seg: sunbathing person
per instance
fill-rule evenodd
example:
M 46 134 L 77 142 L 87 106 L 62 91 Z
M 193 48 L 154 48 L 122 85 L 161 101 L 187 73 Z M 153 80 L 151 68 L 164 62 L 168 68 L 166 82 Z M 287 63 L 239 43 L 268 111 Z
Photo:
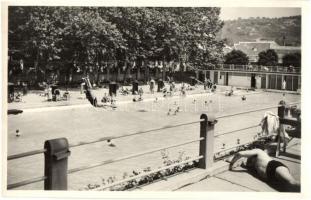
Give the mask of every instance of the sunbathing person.
M 104 93 L 104 96 L 101 101 L 102 103 L 106 103 L 110 102 L 110 99 L 107 95 L 107 93 Z
M 289 192 L 300 192 L 300 183 L 296 180 L 294 178 L 291 174 L 287 166 L 280 162 L 272 159 L 267 153 L 260 149 L 254 149 L 252 150 L 241 151 L 236 154 L 231 161 L 229 169 L 231 170 L 239 166 L 244 167 L 254 172 L 262 179 L 269 183 L 274 184 L 278 186 L 283 186 L 282 190 Z
M 70 94 L 67 88 L 63 95 L 63 99 L 67 101 L 68 100 L 70 100 Z
M 123 85 L 120 89 L 120 93 L 123 95 L 129 95 L 130 94 L 130 90 L 129 92 L 128 88 L 126 88 L 124 89 Z

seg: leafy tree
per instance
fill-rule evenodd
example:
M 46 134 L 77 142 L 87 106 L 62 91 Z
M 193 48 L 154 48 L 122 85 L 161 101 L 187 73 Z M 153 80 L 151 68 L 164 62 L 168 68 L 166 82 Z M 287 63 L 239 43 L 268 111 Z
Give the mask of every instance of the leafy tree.
M 92 76 L 93 81 L 99 81 L 99 75 L 105 69 L 124 70 L 124 81 L 129 71 L 135 67 L 145 69 L 146 74 L 149 69 L 147 62 L 155 61 L 187 63 L 195 68 L 204 68 L 221 61 L 223 41 L 216 39 L 216 34 L 224 24 L 219 18 L 220 8 L 196 8 L 140 7 L 30 7 L 9 7 L 9 56 L 14 55 L 9 64 L 9 70 L 13 72 L 20 64 L 12 61 L 22 59 L 24 63 L 23 75 L 35 74 L 30 80 L 38 82 L 50 79 L 61 80 L 55 74 L 65 77 L 66 81 L 70 82 L 72 75 L 77 72 Z M 14 76 L 11 72 L 9 78 Z
M 225 64 L 232 64 L 245 65 L 249 63 L 249 59 L 247 55 L 243 52 L 239 50 L 232 50 L 232 51 L 226 54 L 224 60 L 225 58 Z
M 278 56 L 276 52 L 272 49 L 268 49 L 268 50 L 260 52 L 258 55 L 259 56 L 258 63 L 260 65 L 269 66 L 273 66 L 278 64 Z
M 287 54 L 283 56 L 282 61 L 284 66 L 289 66 L 291 65 L 295 67 L 301 67 L 301 54 L 299 53 L 290 53 L 292 54 Z
M 53 7 L 9 7 L 9 19 L 10 23 L 9 30 L 9 49 L 15 49 L 21 52 L 21 59 L 24 59 L 25 66 L 24 73 L 30 74 L 28 73 L 34 72 L 36 80 L 41 80 L 45 79 L 46 72 L 48 68 L 52 68 L 52 66 L 46 68 L 47 65 L 54 61 L 58 59 L 57 53 L 60 49 L 55 44 L 61 39 L 56 37 L 58 29 L 52 25 L 52 20 L 54 11 Z M 10 69 L 10 63 L 9 66 Z
M 97 83 L 99 80 L 99 75 L 103 67 L 108 67 L 104 64 L 108 62 L 112 63 L 116 60 L 115 56 L 118 49 L 124 48 L 125 41 L 116 26 L 102 18 L 98 9 L 99 8 L 72 8 L 71 15 L 72 20 L 68 21 L 64 30 L 63 38 L 66 39 L 63 48 L 65 50 L 62 57 L 70 63 L 76 64 L 74 67 L 79 67 L 85 75 L 92 74 Z

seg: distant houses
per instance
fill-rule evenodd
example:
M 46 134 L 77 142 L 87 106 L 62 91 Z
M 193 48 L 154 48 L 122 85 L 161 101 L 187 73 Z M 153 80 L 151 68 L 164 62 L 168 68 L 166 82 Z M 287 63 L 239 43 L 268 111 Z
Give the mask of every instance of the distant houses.
M 284 55 L 288 54 L 297 53 L 301 53 L 301 47 L 295 46 L 276 46 L 272 49 L 278 54 L 278 59 L 279 61 L 277 62 L 282 63 L 282 59 Z
M 254 41 L 242 41 L 235 44 L 231 47 L 226 45 L 223 49 L 224 55 L 234 50 L 239 50 L 245 53 L 249 59 L 249 64 L 245 65 L 239 64 L 220 64 L 212 69 L 197 71 L 197 78 L 203 77 L 202 80 L 206 77 L 216 84 L 228 86 L 232 86 L 244 88 L 264 89 L 281 90 L 282 88 L 282 84 L 286 83 L 284 90 L 300 92 L 301 88 L 301 70 L 297 67 L 282 66 L 283 57 L 287 54 L 301 53 L 301 47 L 293 46 L 280 46 L 275 41 L 259 40 Z M 273 66 L 266 66 L 258 65 L 259 53 L 265 51 L 273 49 L 278 54 L 278 64 Z
M 282 64 L 282 59 L 284 55 L 292 53 L 300 53 L 301 51 L 301 47 L 295 46 L 282 46 L 278 45 L 275 41 L 271 41 L 261 40 L 257 39 L 256 41 L 247 42 L 241 41 L 239 43 L 235 43 L 232 49 L 239 50 L 243 52 L 249 57 L 249 61 L 252 63 L 256 63 L 257 62 L 259 57 L 258 54 L 263 51 L 270 49 L 274 50 L 278 55 L 278 62 Z M 225 55 L 231 47 L 225 46 L 224 51 Z

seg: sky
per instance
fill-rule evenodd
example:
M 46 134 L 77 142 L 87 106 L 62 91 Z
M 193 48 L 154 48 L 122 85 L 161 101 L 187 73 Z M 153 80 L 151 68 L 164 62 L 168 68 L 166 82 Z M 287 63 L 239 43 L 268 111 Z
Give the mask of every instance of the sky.
M 242 18 L 259 17 L 266 17 L 270 18 L 279 17 L 283 17 L 297 15 L 301 15 L 301 8 L 292 8 L 272 7 L 222 7 L 221 10 L 220 18 L 223 20 L 229 20 L 236 19 L 240 17 Z

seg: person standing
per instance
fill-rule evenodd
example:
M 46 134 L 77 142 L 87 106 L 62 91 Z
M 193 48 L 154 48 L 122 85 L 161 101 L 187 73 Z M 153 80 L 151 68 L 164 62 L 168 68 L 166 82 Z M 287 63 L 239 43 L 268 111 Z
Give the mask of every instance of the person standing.
M 153 94 L 154 94 L 155 81 L 152 79 L 151 78 L 150 85 L 150 93 Z
M 286 90 L 286 80 L 284 79 L 282 83 L 282 90 Z

